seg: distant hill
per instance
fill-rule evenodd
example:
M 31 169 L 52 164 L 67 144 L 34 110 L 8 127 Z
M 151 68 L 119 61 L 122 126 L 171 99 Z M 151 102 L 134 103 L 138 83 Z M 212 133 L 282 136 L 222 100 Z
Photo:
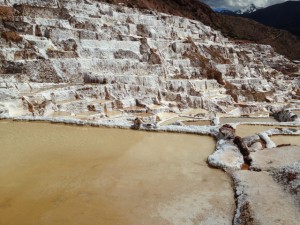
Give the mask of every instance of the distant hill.
M 288 31 L 298 36 L 300 36 L 300 1 L 288 1 L 283 3 L 270 6 L 266 8 L 258 10 L 252 13 L 238 15 L 243 17 L 252 19 L 265 25 L 274 27 L 279 29 L 283 29 Z
M 224 8 L 226 9 L 215 9 L 215 11 L 221 13 L 221 14 L 230 15 L 239 15 L 252 13 L 260 9 L 262 9 L 261 7 L 257 7 L 253 4 L 252 4 L 248 5 L 248 6 L 235 11 L 231 10 Z

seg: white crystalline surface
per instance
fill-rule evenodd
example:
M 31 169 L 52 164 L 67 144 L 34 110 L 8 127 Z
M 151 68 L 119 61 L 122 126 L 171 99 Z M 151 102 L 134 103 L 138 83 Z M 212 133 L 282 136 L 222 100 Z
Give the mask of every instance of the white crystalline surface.
M 291 101 L 299 85 L 299 79 L 290 79 L 279 70 L 278 64 L 295 71 L 293 77 L 299 74 L 299 65 L 293 63 L 275 52 L 270 46 L 235 42 L 229 40 L 216 31 L 200 22 L 165 14 L 129 8 L 92 1 L 77 0 L 67 1 L 9 0 L 11 1 L 0 1 L 0 6 L 12 11 L 14 16 L 0 20 L 0 27 L 2 34 L 0 40 L 0 57 L 1 61 L 0 74 L 0 116 L 5 117 L 32 116 L 40 116 L 44 118 L 79 119 L 83 120 L 104 121 L 110 119 L 123 118 L 124 122 L 137 116 L 146 117 L 145 122 L 153 123 L 157 121 L 156 114 L 173 112 L 178 114 L 183 110 L 198 108 L 216 112 L 232 112 L 240 114 L 268 110 L 270 105 L 284 104 Z M 250 108 L 240 107 L 234 102 L 250 102 L 255 103 Z M 293 101 L 294 107 L 298 108 L 299 102 Z M 148 113 L 142 115 L 136 113 Z

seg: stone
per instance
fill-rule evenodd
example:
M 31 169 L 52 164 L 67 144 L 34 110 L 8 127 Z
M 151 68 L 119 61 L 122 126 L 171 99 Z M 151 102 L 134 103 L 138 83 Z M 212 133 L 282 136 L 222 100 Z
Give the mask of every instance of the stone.
M 133 123 L 134 123 L 132 127 L 132 129 L 139 130 L 141 128 L 142 124 L 143 123 L 141 119 L 137 117 L 137 118 L 134 119 Z
M 287 109 L 282 109 L 282 110 L 275 113 L 273 113 L 273 115 L 278 121 L 282 122 L 299 121 L 299 120 L 298 116 L 291 111 Z

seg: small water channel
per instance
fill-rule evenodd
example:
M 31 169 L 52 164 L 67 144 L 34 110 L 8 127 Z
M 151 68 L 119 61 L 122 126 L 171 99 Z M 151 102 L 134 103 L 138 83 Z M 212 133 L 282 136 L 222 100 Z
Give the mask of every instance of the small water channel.
M 71 224 L 90 225 L 101 224 L 109 225 L 172 224 L 177 225 L 208 224 L 231 224 L 234 211 L 234 198 L 230 178 L 220 170 L 212 169 L 206 165 L 206 158 L 214 150 L 215 142 L 212 137 L 169 133 L 154 133 L 115 129 L 71 126 L 45 123 L 0 121 L 0 224 L 11 225 L 31 224 L 48 225 L 62 225 Z

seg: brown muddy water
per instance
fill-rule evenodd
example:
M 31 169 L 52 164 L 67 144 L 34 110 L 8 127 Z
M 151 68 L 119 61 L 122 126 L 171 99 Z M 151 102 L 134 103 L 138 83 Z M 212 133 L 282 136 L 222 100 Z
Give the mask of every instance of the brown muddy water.
M 0 121 L 0 225 L 67 225 L 77 224 L 82 225 L 149 225 L 172 224 L 176 225 L 203 224 L 231 224 L 234 211 L 234 198 L 230 178 L 220 170 L 212 169 L 206 165 L 206 158 L 214 149 L 215 143 L 213 139 L 207 136 L 163 133 L 155 133 L 103 128 L 81 127 L 43 123 L 27 122 Z

